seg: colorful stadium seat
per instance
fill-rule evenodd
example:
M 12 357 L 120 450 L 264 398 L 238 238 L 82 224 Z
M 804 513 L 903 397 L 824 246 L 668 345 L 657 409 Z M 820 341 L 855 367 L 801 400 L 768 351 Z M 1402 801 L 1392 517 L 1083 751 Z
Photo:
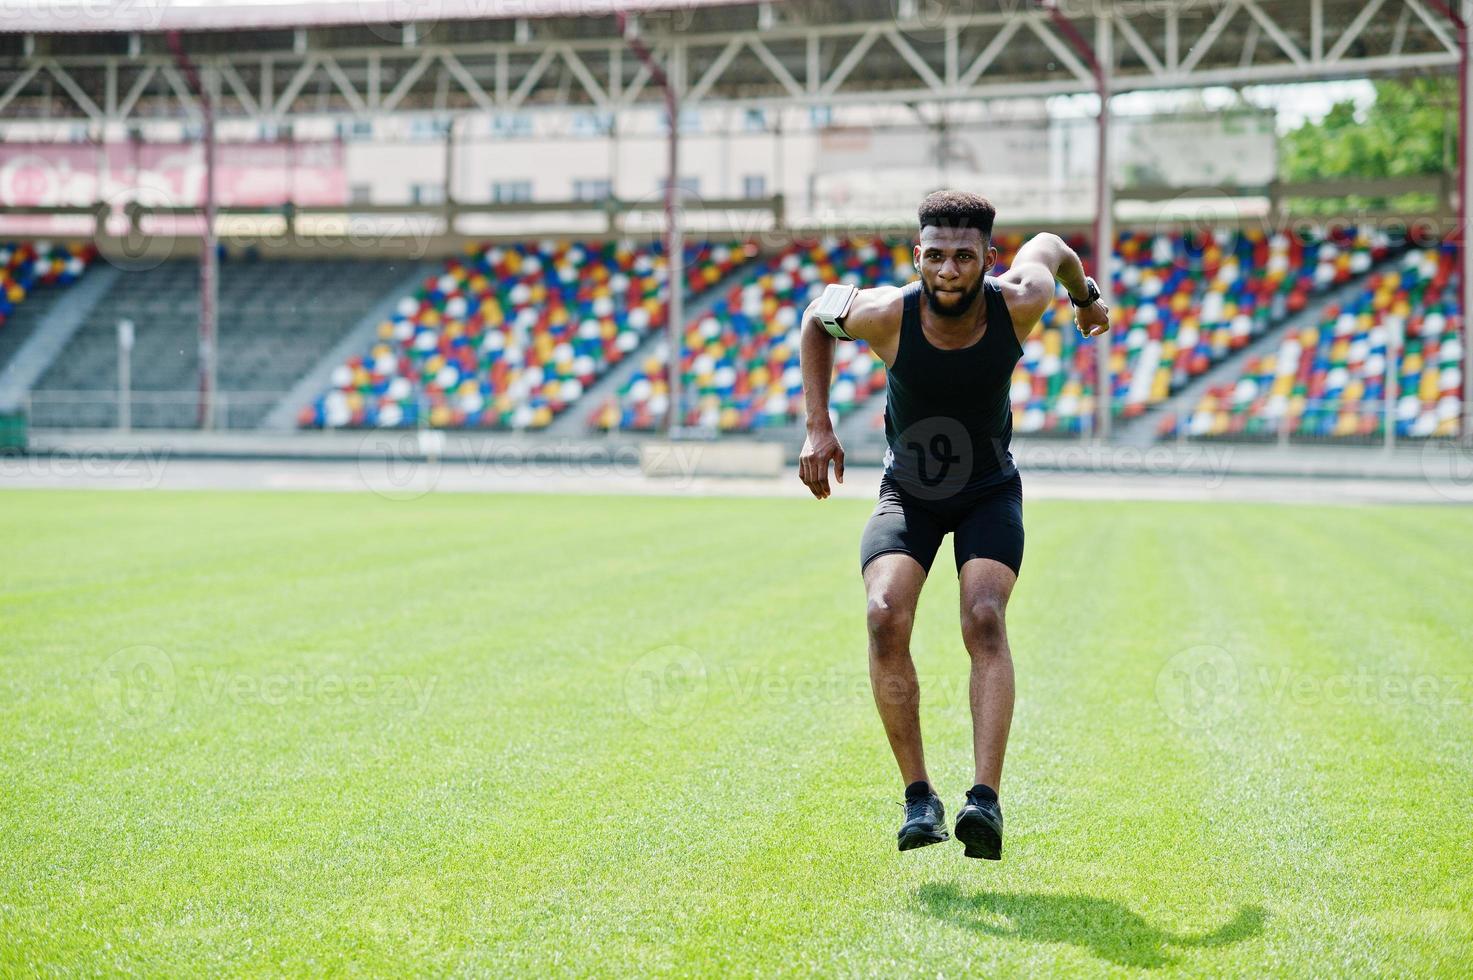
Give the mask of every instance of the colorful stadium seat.
M 1358 296 L 1342 306 L 1328 305 L 1319 324 L 1284 338 L 1275 354 L 1249 359 L 1237 381 L 1208 390 L 1186 423 L 1188 435 L 1197 438 L 1288 435 L 1335 439 L 1363 439 L 1383 436 L 1388 352 L 1398 335 L 1404 338 L 1394 422 L 1398 436 L 1418 438 L 1457 435 L 1461 405 L 1463 337 L 1455 245 L 1409 252 L 1395 271 L 1372 277 Z
M 1385 237 L 1344 230 L 1328 241 L 1302 241 L 1296 237 L 1249 231 L 1176 234 L 1123 234 L 1117 239 L 1113 283 L 1112 403 L 1116 416 L 1137 417 L 1290 314 L 1304 308 L 1313 294 L 1367 272 L 1391 248 Z M 1084 432 L 1095 415 L 1096 381 L 1095 344 L 1082 342 L 1073 328 L 1073 311 L 1062 291 L 1057 303 L 1044 315 L 1042 328 L 1025 343 L 1025 355 L 1014 376 L 1015 427 L 1022 432 Z
M 80 277 L 96 254 L 94 246 L 78 244 L 55 244 L 47 242 L 25 243 L 0 243 L 0 326 L 8 319 L 17 305 L 24 301 L 36 288 L 71 283 Z
M 913 276 L 909 243 L 859 238 L 790 246 L 745 283 L 736 286 L 704 317 L 688 326 L 684 339 L 683 377 L 687 392 L 684 424 L 724 431 L 749 431 L 790 424 L 804 417 L 798 322 L 809 301 L 829 282 L 844 282 L 862 286 L 906 282 Z M 662 348 L 649 358 L 619 394 L 593 410 L 589 424 L 600 429 L 650 430 L 660 426 L 670 405 L 666 367 L 668 352 Z M 863 342 L 838 344 L 830 399 L 833 412 L 844 415 L 884 386 L 884 367 Z
M 1121 234 L 1113 279 L 1116 340 L 1111 356 L 1116 414 L 1137 416 L 1308 302 L 1313 294 L 1365 272 L 1390 249 L 1384 238 L 1351 231 L 1338 232 L 1329 242 L 1252 231 L 1175 234 Z M 909 240 L 849 239 L 788 248 L 751 282 L 733 289 L 707 317 L 687 330 L 683 374 L 688 393 L 685 423 L 726 431 L 748 431 L 800 422 L 803 411 L 797 325 L 802 310 L 825 282 L 902 283 L 913 277 Z M 1092 422 L 1095 406 L 1095 344 L 1079 342 L 1063 290 L 1028 343 L 1014 379 L 1015 426 L 1021 431 L 1081 432 Z M 594 408 L 589 424 L 602 429 L 650 430 L 659 427 L 669 406 L 663 349 L 652 355 L 619 395 Z M 847 414 L 884 386 L 884 368 L 862 343 L 839 345 L 830 402 L 836 415 Z M 995 273 L 1005 272 L 1022 239 L 1019 235 L 1000 235 L 995 242 L 1002 257 Z M 878 405 L 872 425 L 883 425 Z
M 378 343 L 363 356 L 354 357 L 334 371 L 331 390 L 301 411 L 299 422 L 304 427 L 417 426 L 422 420 L 435 427 L 539 429 L 581 396 L 588 385 L 637 346 L 648 332 L 664 325 L 667 310 L 661 293 L 667 270 L 661 247 L 610 243 L 544 242 L 474 247 L 401 302 L 394 315 L 380 325 Z M 743 245 L 691 245 L 686 248 L 687 288 L 692 295 L 708 288 L 748 256 Z

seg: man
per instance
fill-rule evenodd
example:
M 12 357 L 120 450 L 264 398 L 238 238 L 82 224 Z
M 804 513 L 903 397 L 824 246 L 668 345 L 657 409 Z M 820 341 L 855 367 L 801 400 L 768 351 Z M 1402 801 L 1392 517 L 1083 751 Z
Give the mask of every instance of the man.
M 991 243 L 995 209 L 984 197 L 946 190 L 928 196 L 919 208 L 920 237 L 912 258 L 921 278 L 902 288 L 885 286 L 853 292 L 852 287 L 832 286 L 806 311 L 800 334 L 808 435 L 800 458 L 800 477 L 819 500 L 830 496 L 829 467 L 842 483 L 845 457 L 830 420 L 829 395 L 835 339 L 865 340 L 887 366 L 886 436 L 889 445 L 877 505 L 861 537 L 861 564 L 867 599 L 870 673 L 876 704 L 906 787 L 905 819 L 897 837 L 902 851 L 948 840 L 943 808 L 926 771 L 919 720 L 919 688 L 909 645 L 918 597 L 944 535 L 952 532 L 960 587 L 962 639 L 971 659 L 970 694 L 975 760 L 974 782 L 954 830 L 969 857 L 1000 860 L 1003 822 L 997 795 L 1014 703 L 1014 672 L 1005 630 L 1004 613 L 1022 563 L 1023 543 L 1021 480 L 1009 450 L 1011 434 L 1011 377 L 1025 341 L 1054 300 L 1058 281 L 1077 306 L 1077 328 L 1088 339 L 1108 331 L 1108 312 L 1076 253 L 1054 234 L 1035 237 L 1020 249 L 1010 269 L 1001 277 L 988 276 L 998 257 Z

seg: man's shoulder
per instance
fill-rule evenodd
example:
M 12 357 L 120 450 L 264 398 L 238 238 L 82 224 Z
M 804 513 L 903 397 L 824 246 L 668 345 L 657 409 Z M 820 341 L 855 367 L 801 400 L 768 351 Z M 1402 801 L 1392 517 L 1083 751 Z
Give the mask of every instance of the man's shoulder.
M 999 294 L 1015 326 L 1026 325 L 1031 329 L 1053 300 L 1053 280 L 1048 278 L 1046 295 L 1041 284 L 1025 276 L 1006 276 L 994 277 L 988 276 L 988 286 Z
M 909 286 L 882 285 L 859 290 L 846 320 L 846 326 L 854 328 L 849 331 L 857 336 L 856 329 L 862 333 L 878 334 L 899 330 L 904 311 L 905 299 Z
M 892 310 L 897 313 L 903 310 L 905 296 L 918 285 L 918 281 L 901 286 L 887 284 L 861 289 L 856 298 L 856 303 L 863 302 L 874 310 Z

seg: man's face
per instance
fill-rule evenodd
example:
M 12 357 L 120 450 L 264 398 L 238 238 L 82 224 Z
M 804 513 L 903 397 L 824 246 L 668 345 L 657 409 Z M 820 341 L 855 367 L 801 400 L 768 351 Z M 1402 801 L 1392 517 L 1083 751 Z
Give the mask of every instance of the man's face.
M 959 315 L 969 309 L 981 291 L 984 277 L 996 263 L 997 253 L 979 230 L 972 228 L 951 229 L 927 226 L 921 230 L 920 240 L 914 251 L 914 263 L 920 274 L 924 293 L 933 312 L 945 316 Z

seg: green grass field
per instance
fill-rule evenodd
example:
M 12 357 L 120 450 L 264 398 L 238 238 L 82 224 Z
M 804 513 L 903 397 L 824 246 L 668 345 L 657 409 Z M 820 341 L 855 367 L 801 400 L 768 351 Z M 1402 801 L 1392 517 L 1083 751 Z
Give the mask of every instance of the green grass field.
M 1028 559 L 1009 616 L 1020 695 L 1002 794 L 1009 830 L 1002 864 L 965 860 L 957 843 L 897 854 L 901 788 L 868 692 L 857 542 L 868 504 L 833 501 L 431 495 L 411 503 L 335 494 L 0 493 L 0 974 L 508 973 L 539 967 L 574 973 L 1085 974 L 1467 975 L 1473 971 L 1473 510 L 1029 502 Z M 971 780 L 965 672 L 947 544 L 923 599 L 915 642 L 931 771 L 952 815 Z

